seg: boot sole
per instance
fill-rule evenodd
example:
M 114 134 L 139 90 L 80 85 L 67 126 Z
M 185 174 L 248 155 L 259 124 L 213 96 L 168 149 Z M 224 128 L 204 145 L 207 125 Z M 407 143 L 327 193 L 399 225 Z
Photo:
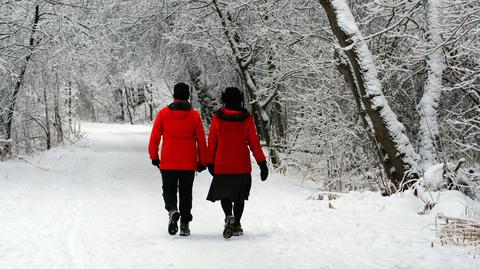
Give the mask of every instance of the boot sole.
M 232 236 L 242 236 L 243 234 L 243 232 L 234 232 L 233 231 Z
M 190 232 L 180 232 L 180 234 L 178 235 L 183 236 L 190 236 Z

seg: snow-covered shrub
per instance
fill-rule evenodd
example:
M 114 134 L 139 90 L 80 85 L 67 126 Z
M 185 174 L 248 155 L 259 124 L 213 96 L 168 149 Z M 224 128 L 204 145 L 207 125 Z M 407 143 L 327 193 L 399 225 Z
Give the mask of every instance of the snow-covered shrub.
M 451 190 L 457 190 L 463 193 L 473 199 L 477 198 L 479 188 L 478 187 L 480 179 L 480 173 L 476 172 L 474 168 L 463 168 L 464 161 L 462 158 L 457 164 L 449 163 L 440 163 L 432 165 L 426 169 L 423 176 L 418 182 L 428 191 L 436 191 L 448 189 Z

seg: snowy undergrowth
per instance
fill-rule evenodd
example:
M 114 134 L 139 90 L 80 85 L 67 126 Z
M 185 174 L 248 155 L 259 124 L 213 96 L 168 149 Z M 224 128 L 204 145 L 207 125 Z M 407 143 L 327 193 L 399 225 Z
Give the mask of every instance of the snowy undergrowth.
M 416 214 L 423 203 L 410 192 L 384 197 L 375 192 L 359 192 L 341 193 L 335 201 L 306 199 L 319 192 L 318 185 L 312 182 L 273 174 L 265 183 L 258 179 L 259 172 L 255 167 L 251 194 L 242 220 L 245 236 L 224 240 L 221 235 L 223 218 L 220 205 L 205 200 L 211 178 L 207 172 L 200 173 L 194 182 L 194 220 L 191 224 L 192 235 L 188 237 L 170 236 L 166 232 L 167 215 L 163 208 L 160 174 L 151 165 L 146 151 L 150 126 L 138 126 L 97 124 L 83 124 L 86 135 L 83 146 L 69 146 L 57 148 L 28 159 L 29 163 L 19 160 L 0 163 L 0 217 L 2 224 L 0 231 L 0 268 L 246 268 L 479 268 L 480 262 L 460 247 L 436 245 L 435 222 L 436 213 L 461 214 L 468 203 L 458 192 L 450 191 L 441 195 L 441 202 L 427 215 Z

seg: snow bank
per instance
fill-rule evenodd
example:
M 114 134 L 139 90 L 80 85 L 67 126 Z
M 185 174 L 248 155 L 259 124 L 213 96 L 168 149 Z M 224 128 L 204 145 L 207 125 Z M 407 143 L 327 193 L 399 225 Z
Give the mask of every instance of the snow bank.
M 449 217 L 464 219 L 470 219 L 476 215 L 480 218 L 480 203 L 469 198 L 462 193 L 458 191 L 442 191 L 440 192 L 434 192 L 431 194 L 437 198 L 437 203 L 430 213 L 430 215 L 435 216 L 439 214 L 442 214 Z

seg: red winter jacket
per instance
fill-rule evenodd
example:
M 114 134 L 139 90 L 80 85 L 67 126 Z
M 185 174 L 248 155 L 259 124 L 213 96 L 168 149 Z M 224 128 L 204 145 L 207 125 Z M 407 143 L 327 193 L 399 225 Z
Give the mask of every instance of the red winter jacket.
M 149 151 L 150 159 L 155 160 L 161 159 L 160 170 L 189 170 L 193 171 L 197 170 L 198 164 L 206 166 L 206 143 L 204 129 L 199 113 L 193 109 L 189 103 L 185 101 L 176 100 L 171 104 L 164 108 L 158 113 L 153 126 L 149 144 Z M 158 154 L 160 141 L 163 135 L 163 141 L 161 151 L 161 157 L 160 159 Z
M 246 109 L 239 111 L 223 108 L 216 112 L 211 123 L 208 139 L 208 151 L 207 164 L 214 164 L 214 170 L 215 174 L 238 174 L 251 173 L 252 169 L 251 165 L 249 148 L 257 162 L 265 161 L 266 159 L 261 147 L 259 139 L 257 135 L 253 118 Z

